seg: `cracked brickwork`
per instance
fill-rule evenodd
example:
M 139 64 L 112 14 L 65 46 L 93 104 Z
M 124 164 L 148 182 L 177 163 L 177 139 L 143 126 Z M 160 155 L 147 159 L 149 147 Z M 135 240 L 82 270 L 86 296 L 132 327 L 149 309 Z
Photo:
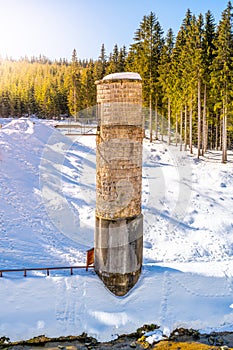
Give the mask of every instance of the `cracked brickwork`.
M 143 242 L 143 217 L 141 213 L 142 178 L 142 145 L 144 133 L 142 125 L 142 88 L 141 79 L 105 79 L 97 82 L 97 97 L 99 125 L 96 140 L 96 216 L 95 239 L 95 270 L 109 290 L 118 296 L 125 295 L 136 283 L 141 273 Z

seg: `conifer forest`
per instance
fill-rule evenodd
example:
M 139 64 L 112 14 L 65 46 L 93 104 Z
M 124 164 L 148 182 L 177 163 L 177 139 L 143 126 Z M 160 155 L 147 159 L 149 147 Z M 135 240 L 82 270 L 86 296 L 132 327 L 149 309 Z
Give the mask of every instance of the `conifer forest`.
M 108 57 L 103 43 L 97 60 L 90 59 L 82 60 L 78 58 L 78 50 L 72 49 L 70 62 L 65 59 L 51 60 L 43 56 L 30 58 L 26 57 L 16 60 L 9 58 L 0 58 L 0 117 L 17 117 L 35 115 L 41 118 L 56 118 L 62 115 L 74 116 L 80 111 L 96 105 L 96 88 L 95 81 L 101 79 L 107 74 L 126 71 L 136 72 L 141 75 L 143 84 L 143 105 L 150 115 L 149 120 L 151 127 L 150 137 L 152 138 L 152 130 L 156 138 L 161 138 L 166 133 L 168 143 L 174 142 L 184 149 L 192 150 L 193 145 L 198 149 L 198 157 L 205 154 L 207 149 L 216 149 L 222 151 L 222 162 L 227 161 L 227 150 L 232 148 L 233 134 L 233 8 L 230 0 L 217 24 L 210 10 L 204 14 L 194 15 L 188 8 L 177 35 L 170 29 L 165 34 L 160 24 L 159 20 L 153 12 L 143 17 L 132 39 L 132 43 L 127 49 L 124 45 L 120 49 L 116 43 Z

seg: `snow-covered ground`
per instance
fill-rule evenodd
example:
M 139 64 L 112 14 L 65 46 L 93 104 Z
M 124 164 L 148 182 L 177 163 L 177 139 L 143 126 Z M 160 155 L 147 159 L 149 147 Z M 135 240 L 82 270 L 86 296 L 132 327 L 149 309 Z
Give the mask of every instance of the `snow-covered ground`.
M 178 326 L 193 327 L 203 331 L 218 330 L 233 330 L 233 196 L 233 157 L 231 153 L 228 164 L 220 164 L 218 152 L 208 153 L 206 157 L 198 160 L 173 146 L 168 147 L 165 143 L 157 142 L 151 144 L 145 140 L 144 145 L 143 173 L 144 257 L 143 271 L 140 280 L 127 296 L 120 298 L 111 294 L 93 272 L 75 270 L 72 277 L 65 271 L 53 271 L 48 278 L 44 272 L 30 272 L 25 279 L 22 273 L 5 273 L 0 280 L 0 336 L 7 336 L 14 340 L 23 339 L 42 334 L 53 336 L 87 333 L 101 340 L 110 340 L 118 334 L 131 332 L 145 323 L 155 323 L 166 329 L 173 329 Z M 78 136 L 73 140 L 54 129 L 51 123 L 35 119 L 0 120 L 3 126 L 0 130 L 0 269 L 17 268 L 80 265 L 85 264 L 86 250 L 93 246 L 95 203 L 95 139 L 91 136 Z

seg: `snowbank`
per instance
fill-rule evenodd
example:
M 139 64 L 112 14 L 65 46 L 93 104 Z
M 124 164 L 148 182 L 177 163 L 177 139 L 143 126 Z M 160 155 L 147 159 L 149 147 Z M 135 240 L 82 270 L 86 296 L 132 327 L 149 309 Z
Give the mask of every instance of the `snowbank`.
M 232 272 L 233 268 L 232 250 L 233 210 L 233 182 L 232 161 L 224 165 L 213 160 L 213 154 L 209 154 L 207 159 L 199 161 L 174 147 L 157 142 L 150 145 L 146 140 L 144 145 L 143 176 L 144 254 L 143 272 L 139 282 L 127 296 L 119 298 L 112 295 L 93 272 L 75 272 L 74 276 L 68 276 L 66 272 L 53 272 L 48 278 L 42 273 L 30 273 L 26 279 L 19 273 L 6 273 L 0 280 L 0 296 L 2 303 L 0 317 L 0 336 L 9 336 L 13 341 L 42 334 L 53 336 L 79 334 L 84 331 L 100 340 L 110 340 L 118 334 L 131 332 L 145 323 L 154 323 L 171 330 L 179 326 L 211 330 L 232 330 L 233 318 Z M 95 199 L 95 140 L 91 137 L 77 137 L 75 142 L 40 120 L 18 119 L 4 125 L 0 131 L 0 197 L 0 268 L 12 268 L 75 265 L 85 263 L 85 250 L 93 246 Z

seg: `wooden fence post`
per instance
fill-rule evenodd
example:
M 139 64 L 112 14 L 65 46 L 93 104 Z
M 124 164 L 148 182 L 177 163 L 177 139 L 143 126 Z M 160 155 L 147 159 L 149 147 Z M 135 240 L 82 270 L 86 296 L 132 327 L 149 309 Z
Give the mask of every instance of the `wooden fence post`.
M 93 263 L 94 265 L 94 248 L 90 248 L 92 249 L 87 250 L 86 255 L 86 271 L 88 271 L 88 266 L 92 265 Z

